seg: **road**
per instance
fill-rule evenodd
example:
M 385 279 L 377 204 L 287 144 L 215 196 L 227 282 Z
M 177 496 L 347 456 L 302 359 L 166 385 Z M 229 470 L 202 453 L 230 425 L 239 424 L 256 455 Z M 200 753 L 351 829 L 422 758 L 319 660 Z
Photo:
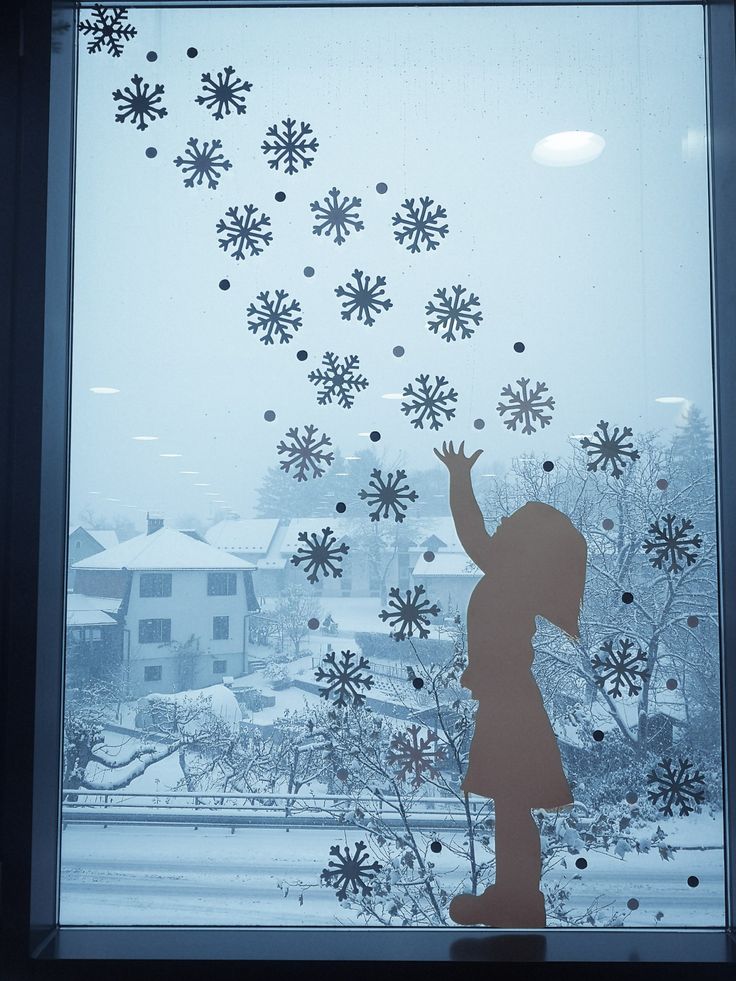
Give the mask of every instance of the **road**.
M 61 924 L 109 925 L 349 925 L 359 923 L 354 912 L 339 905 L 332 890 L 319 884 L 319 873 L 327 864 L 331 844 L 354 844 L 361 834 L 319 828 L 297 829 L 250 827 L 240 829 L 175 827 L 69 825 L 62 836 Z M 587 854 L 588 867 L 572 885 L 571 907 L 581 912 L 598 897 L 626 917 L 627 926 L 723 926 L 723 851 L 680 851 L 671 862 L 663 862 L 657 854 L 629 855 L 625 862 L 608 856 Z M 448 892 L 458 891 L 464 871 L 445 847 L 439 855 L 430 855 Z M 640 903 L 635 912 L 626 908 L 630 898 Z M 563 875 L 576 872 L 572 856 Z M 700 880 L 694 889 L 686 881 L 693 874 Z M 659 911 L 665 914 L 658 922 L 654 917 Z

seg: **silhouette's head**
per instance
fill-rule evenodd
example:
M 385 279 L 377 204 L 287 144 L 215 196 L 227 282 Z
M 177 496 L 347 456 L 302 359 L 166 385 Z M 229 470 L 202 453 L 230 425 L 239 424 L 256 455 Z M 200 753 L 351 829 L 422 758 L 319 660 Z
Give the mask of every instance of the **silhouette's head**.
M 492 539 L 494 577 L 513 590 L 514 599 L 532 613 L 543 617 L 575 639 L 579 636 L 579 616 L 585 582 L 587 551 L 585 539 L 565 514 L 542 502 L 529 502 L 501 522 Z

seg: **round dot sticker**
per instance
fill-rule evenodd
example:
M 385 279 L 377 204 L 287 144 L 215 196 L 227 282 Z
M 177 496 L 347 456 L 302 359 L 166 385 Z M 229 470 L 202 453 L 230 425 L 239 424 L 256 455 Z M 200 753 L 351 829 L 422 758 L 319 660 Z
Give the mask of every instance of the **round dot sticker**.
M 604 530 L 609 531 L 613 529 L 614 525 L 614 521 L 609 518 L 605 518 L 602 522 L 602 526 Z
M 522 341 L 518 341 L 514 343 L 513 348 L 516 353 L 523 353 L 525 350 L 525 345 Z
M 636 898 L 632 898 L 628 900 L 627 905 L 628 909 L 633 911 L 639 908 L 639 902 Z
M 344 782 L 348 779 L 348 773 L 347 769 L 343 768 L 339 768 L 336 772 L 336 777 L 340 780 Z
M 272 410 L 266 410 L 264 413 L 264 420 L 268 422 L 273 422 L 276 418 L 276 413 Z
M 578 869 L 586 869 L 588 864 L 586 858 L 581 857 L 576 860 L 575 864 Z
M 197 57 L 198 53 L 198 49 L 195 47 L 189 47 L 187 50 L 187 56 L 191 59 Z
M 303 271 L 304 277 L 310 278 L 315 275 L 315 271 L 314 267 L 309 266 L 305 266 Z
M 384 182 L 378 182 L 376 185 L 376 192 L 380 194 L 385 194 L 388 189 L 388 185 Z
M 310 630 L 317 630 L 320 625 L 320 621 L 315 617 L 311 617 L 308 621 L 307 625 Z
M 219 283 L 220 290 L 225 291 L 229 290 L 231 284 L 228 279 L 222 279 Z
M 473 426 L 477 430 L 481 430 L 485 428 L 485 422 L 482 418 L 478 418 L 474 420 Z
M 404 346 L 398 345 L 393 348 L 393 355 L 398 358 L 403 357 L 405 353 Z
M 678 686 L 678 682 L 676 678 L 671 678 L 666 681 L 666 688 L 671 691 L 676 690 Z
M 698 626 L 700 622 L 698 616 L 692 615 L 687 618 L 687 627 L 694 628 Z
M 688 886 L 694 888 L 699 885 L 699 879 L 696 875 L 692 875 L 688 877 L 687 882 Z
M 633 593 L 627 591 L 622 594 L 621 598 L 623 603 L 628 605 L 632 603 L 634 599 Z
M 157 149 L 153 146 L 146 148 L 145 153 L 146 157 L 153 160 L 157 155 Z
M 370 440 L 374 442 L 376 442 L 380 441 L 381 437 L 381 433 L 375 430 L 370 432 Z
M 286 194 L 282 191 L 277 191 L 274 196 L 275 200 L 280 203 L 286 201 Z
M 668 481 L 663 478 L 657 480 L 656 485 L 659 490 L 664 491 L 668 488 Z
M 434 561 L 435 557 L 435 552 L 428 550 L 423 553 L 423 558 L 426 562 L 430 562 Z
M 629 805 L 633 805 L 637 803 L 638 799 L 638 795 L 634 792 L 629 792 L 626 796 L 625 800 Z
M 423 679 L 419 677 L 415 677 L 412 681 L 414 688 L 418 690 L 422 689 L 424 685 Z
M 335 506 L 335 508 L 336 512 L 340 513 L 344 513 L 346 510 L 346 504 L 343 502 L 337 502 Z
M 437 854 L 442 851 L 442 846 L 441 842 L 435 840 L 435 841 L 431 842 L 430 847 L 431 851 Z
M 600 730 L 595 730 L 592 734 L 594 740 L 598 742 L 602 741 L 604 738 L 604 733 Z
M 554 462 L 547 460 L 542 464 L 544 472 L 551 472 L 554 468 Z
M 308 356 L 308 352 L 303 349 L 297 352 L 296 356 L 299 361 L 305 361 Z
M 146 56 L 147 60 L 150 62 L 154 62 L 156 61 L 158 56 L 156 52 L 154 51 L 149 51 Z

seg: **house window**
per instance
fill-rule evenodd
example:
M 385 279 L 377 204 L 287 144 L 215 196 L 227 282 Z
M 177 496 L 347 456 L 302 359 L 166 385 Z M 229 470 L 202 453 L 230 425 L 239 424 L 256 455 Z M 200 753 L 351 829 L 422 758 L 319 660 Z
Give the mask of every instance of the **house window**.
M 213 640 L 229 640 L 229 616 L 215 616 L 213 619 Z
M 145 619 L 139 621 L 138 628 L 139 644 L 160 643 L 168 644 L 171 640 L 171 619 Z
M 207 594 L 211 596 L 226 596 L 235 595 L 237 590 L 236 583 L 236 574 L 233 572 L 216 572 L 208 574 L 207 589 Z
M 160 681 L 162 677 L 162 665 L 148 665 L 144 667 L 144 682 L 151 682 Z
M 172 573 L 140 573 L 139 594 L 140 598 L 169 597 L 172 595 Z
M 213 661 L 213 674 L 222 675 L 227 672 L 227 661 L 223 659 Z

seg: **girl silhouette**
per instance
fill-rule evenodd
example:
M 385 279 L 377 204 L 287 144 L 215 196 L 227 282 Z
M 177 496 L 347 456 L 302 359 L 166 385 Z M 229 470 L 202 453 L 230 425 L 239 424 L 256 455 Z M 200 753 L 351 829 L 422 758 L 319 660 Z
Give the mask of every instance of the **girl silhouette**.
M 574 639 L 579 636 L 578 619 L 585 581 L 587 548 L 584 538 L 565 515 L 541 501 L 528 503 L 502 521 L 493 536 L 489 536 L 473 492 L 470 471 L 483 450 L 464 456 L 464 441 L 455 452 L 452 441 L 434 452 L 450 472 L 450 505 L 460 544 L 484 574 L 472 593 L 467 614 L 468 666 L 460 681 L 479 703 L 463 791 L 494 799 L 495 823 L 496 881 L 481 895 L 459 895 L 451 901 L 449 912 L 454 923 L 510 927 L 537 928 L 546 926 L 544 898 L 540 890 L 541 852 L 539 833 L 531 809 L 557 810 L 572 807 L 572 796 L 562 765 L 556 739 L 531 670 L 536 615 L 544 617 Z

